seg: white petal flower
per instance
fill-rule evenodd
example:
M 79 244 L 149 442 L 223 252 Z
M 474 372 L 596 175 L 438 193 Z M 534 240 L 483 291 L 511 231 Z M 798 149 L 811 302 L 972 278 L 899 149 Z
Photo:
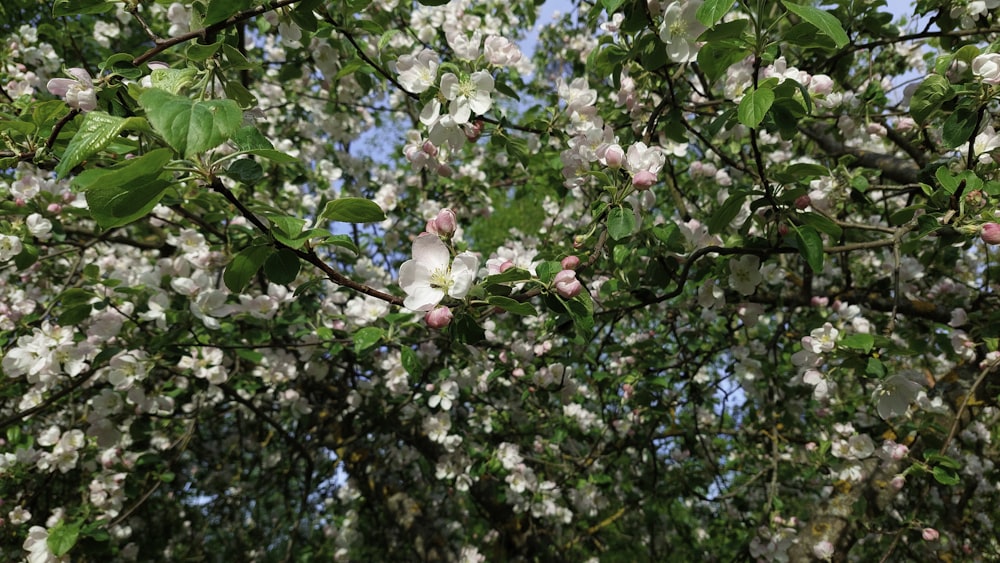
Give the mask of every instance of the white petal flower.
M 668 57 L 674 62 L 679 63 L 693 62 L 696 58 L 700 46 L 696 41 L 697 37 L 707 29 L 696 19 L 696 13 L 703 0 L 689 0 L 685 2 L 672 2 L 664 11 L 664 20 L 659 29 L 659 35 L 661 39 L 667 46 Z
M 72 68 L 67 70 L 75 79 L 61 78 L 52 78 L 47 84 L 47 88 L 51 94 L 63 97 L 70 106 L 85 111 L 91 111 L 97 108 L 96 93 L 92 79 L 88 71 L 81 68 Z
M 400 267 L 399 284 L 407 295 L 403 305 L 410 309 L 418 311 L 430 311 L 447 295 L 459 299 L 465 296 L 473 284 L 478 267 L 478 257 L 468 252 L 459 253 L 452 263 L 448 248 L 437 235 L 426 233 L 417 237 L 413 244 L 413 259 L 407 261 Z
M 421 93 L 427 90 L 434 84 L 439 64 L 436 53 L 428 49 L 424 49 L 416 55 L 404 55 L 399 58 L 396 65 L 399 76 L 398 81 L 409 93 Z
M 877 410 L 880 417 L 887 420 L 906 414 L 911 403 L 915 402 L 923 386 L 904 375 L 898 374 L 889 377 L 877 388 L 873 395 L 873 400 L 877 401 Z
M 478 115 L 483 114 L 489 110 L 492 104 L 491 93 L 494 88 L 494 81 L 491 75 L 485 71 L 477 71 L 470 76 L 459 79 L 454 73 L 447 73 L 442 76 L 440 87 L 441 93 L 450 101 L 449 112 L 456 124 L 460 125 L 468 122 L 473 112 Z
M 742 295 L 749 295 L 753 293 L 762 280 L 762 277 L 759 270 L 760 266 L 760 261 L 759 257 L 752 255 L 744 255 L 739 258 L 730 260 L 730 271 L 729 282 L 730 286 Z

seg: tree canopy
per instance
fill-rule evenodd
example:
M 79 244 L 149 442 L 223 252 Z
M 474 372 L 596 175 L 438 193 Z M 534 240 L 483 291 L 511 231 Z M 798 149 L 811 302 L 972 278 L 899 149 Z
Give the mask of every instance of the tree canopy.
M 542 18 L 543 2 L 350 0 L 5 0 L 0 7 L 0 505 L 0 559 L 31 561 L 825 561 L 988 560 L 1000 558 L 994 522 L 998 515 L 1000 278 L 1000 0 L 916 0 L 909 15 L 894 13 L 884 0 L 610 0 L 567 2 L 562 13 Z

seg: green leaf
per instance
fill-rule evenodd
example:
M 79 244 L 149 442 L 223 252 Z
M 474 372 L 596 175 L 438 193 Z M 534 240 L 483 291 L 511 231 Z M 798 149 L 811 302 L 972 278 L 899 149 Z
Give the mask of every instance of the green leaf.
M 283 248 L 272 254 L 268 257 L 264 264 L 264 270 L 265 274 L 271 282 L 278 284 L 287 285 L 295 281 L 301 266 L 299 257 L 292 250 Z
M 233 161 L 226 171 L 227 176 L 244 184 L 251 184 L 256 182 L 262 178 L 264 174 L 261 165 L 252 159 L 238 159 Z
M 699 66 L 704 72 L 711 84 L 725 75 L 730 66 L 746 57 L 749 51 L 728 41 L 720 43 L 706 43 L 699 51 L 697 57 Z
M 610 210 L 607 221 L 608 234 L 615 240 L 620 240 L 632 234 L 635 229 L 636 223 L 634 212 L 630 209 L 622 207 L 615 207 Z
M 948 486 L 952 486 L 960 483 L 960 479 L 956 473 L 942 466 L 935 466 L 932 471 L 934 479 L 941 484 Z
M 528 316 L 537 316 L 537 312 L 533 306 L 529 303 L 521 302 L 507 297 L 499 296 L 491 296 L 487 298 L 487 302 L 491 305 L 517 315 Z
M 806 225 L 795 229 L 796 237 L 800 253 L 809 265 L 813 272 L 818 274 L 822 272 L 824 259 L 823 244 L 822 238 L 817 231 L 813 227 Z
M 277 162 L 289 162 L 297 160 L 274 149 L 273 145 L 254 125 L 247 125 L 242 127 L 232 136 L 231 140 L 238 150 L 250 154 L 258 154 L 263 157 L 268 158 Z
M 383 329 L 376 327 L 367 327 L 359 329 L 353 336 L 354 349 L 357 354 L 361 353 L 377 344 L 383 338 L 384 334 Z
M 332 221 L 354 223 L 368 223 L 384 221 L 386 217 L 384 213 L 377 203 L 366 199 L 353 197 L 343 197 L 328 202 L 319 219 Z
M 870 352 L 874 345 L 875 340 L 873 335 L 862 333 L 854 333 L 841 338 L 839 342 L 840 346 L 851 349 L 858 350 L 866 354 Z
M 267 245 L 256 245 L 244 249 L 235 255 L 230 263 L 226 266 L 223 276 L 224 284 L 234 293 L 241 293 L 247 286 L 270 255 L 274 252 L 273 248 Z
M 842 233 L 842 228 L 837 223 L 823 215 L 812 212 L 804 212 L 796 215 L 803 223 L 812 227 L 828 235 L 834 239 L 838 239 Z
M 226 141 L 242 127 L 242 111 L 234 100 L 219 100 L 197 101 L 158 89 L 150 89 L 139 96 L 139 104 L 146 110 L 148 118 L 153 127 L 166 141 L 172 147 L 187 158 L 214 148 Z
M 560 297 L 559 298 L 566 307 L 573 321 L 577 334 L 586 339 L 590 337 L 594 327 L 593 310 L 593 302 L 590 293 L 585 290 L 570 300 L 565 300 Z
M 184 88 L 193 83 L 197 75 L 197 70 L 192 68 L 172 69 L 155 69 L 150 74 L 150 79 L 152 87 L 164 90 L 172 94 L 177 94 Z
M 112 10 L 116 2 L 109 0 L 57 0 L 53 5 L 52 14 L 55 17 L 84 14 L 94 14 L 103 13 Z
M 270 149 L 255 149 L 251 150 L 246 150 L 242 152 L 257 156 L 279 163 L 289 163 L 299 161 L 295 157 L 279 151 Z
M 729 11 L 733 6 L 733 0 L 707 0 L 699 7 L 696 12 L 696 19 L 706 27 L 711 27 Z
M 807 5 L 796 4 L 788 0 L 782 0 L 782 4 L 791 12 L 795 14 L 805 21 L 814 26 L 833 40 L 839 49 L 848 43 L 849 39 L 839 20 L 829 12 Z
M 88 303 L 68 307 L 60 314 L 57 320 L 58 323 L 63 326 L 72 326 L 80 323 L 84 320 L 90 317 L 92 310 L 92 305 Z
M 90 213 L 96 222 L 103 228 L 112 228 L 130 223 L 147 215 L 159 201 L 167 189 L 173 185 L 172 180 L 163 176 L 162 168 L 170 160 L 171 152 L 167 149 L 157 149 L 138 158 L 126 161 L 123 167 L 110 169 L 92 169 L 78 176 L 73 183 L 84 188 Z
M 521 268 L 513 267 L 499 274 L 488 276 L 485 280 L 485 284 L 498 284 L 525 281 L 532 279 L 532 275 L 530 271 Z
M 756 128 L 762 121 L 774 102 L 775 96 L 773 90 L 766 88 L 760 88 L 746 94 L 741 101 L 738 108 L 738 120 L 744 125 L 751 128 Z
M 728 226 L 739 213 L 746 198 L 747 194 L 743 192 L 737 192 L 731 194 L 717 211 L 716 210 L 708 220 L 707 226 L 711 234 L 718 233 Z
M 48 535 L 46 539 L 46 543 L 48 547 L 56 557 L 61 557 L 69 552 L 76 545 L 80 531 L 80 523 L 69 524 L 61 521 L 48 530 Z
M 64 153 L 61 160 L 55 169 L 59 177 L 63 177 L 76 166 L 90 156 L 105 148 L 124 128 L 127 120 L 121 117 L 112 116 L 104 112 L 92 111 L 85 114 L 83 121 L 78 131 L 71 140 Z
M 910 107 L 911 116 L 919 124 L 923 125 L 933 113 L 945 102 L 953 98 L 956 94 L 949 81 L 943 76 L 936 74 L 931 74 L 918 86 L 911 98 Z
M 36 263 L 40 254 L 40 249 L 35 245 L 24 242 L 22 246 L 22 250 L 18 255 L 14 257 L 14 263 L 18 271 L 22 271 Z
M 401 363 L 403 367 L 410 376 L 417 377 L 422 374 L 422 366 L 419 358 L 412 348 L 403 346 L 400 351 L 401 353 Z
M 450 0 L 418 0 L 419 3 L 426 6 L 442 6 L 447 4 Z
M 946 455 L 935 452 L 925 452 L 923 455 L 924 459 L 929 463 L 951 469 L 960 469 L 962 466 L 961 462 Z
M 208 5 L 205 16 L 203 20 L 203 25 L 208 26 L 225 20 L 232 16 L 253 6 L 253 0 L 212 0 Z
M 955 148 L 961 145 L 968 143 L 971 137 L 975 135 L 975 131 L 979 121 L 978 113 L 974 108 L 958 107 L 946 120 L 943 125 L 943 132 L 942 139 L 946 148 Z

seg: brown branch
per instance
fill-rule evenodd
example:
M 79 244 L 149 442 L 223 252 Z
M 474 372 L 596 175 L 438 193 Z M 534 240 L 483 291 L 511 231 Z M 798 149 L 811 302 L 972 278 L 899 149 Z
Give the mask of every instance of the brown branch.
M 901 184 L 918 184 L 920 168 L 908 160 L 891 155 L 864 150 L 847 146 L 814 125 L 812 126 L 802 126 L 798 129 L 817 144 L 830 158 L 838 158 L 842 156 L 851 156 L 856 159 L 850 166 L 879 170 L 885 177 Z
M 319 268 L 331 282 L 382 300 L 394 305 L 403 306 L 403 298 L 380 291 L 355 281 L 337 271 L 318 256 L 314 250 L 305 251 L 287 246 L 273 239 L 273 244 L 276 248 L 289 250 L 296 254 L 299 258 Z M 219 178 L 214 178 L 211 185 L 212 189 L 220 194 L 239 210 L 245 218 L 262 232 L 270 236 L 272 231 L 234 195 L 231 190 L 225 187 Z
M 155 45 L 141 55 L 133 59 L 132 63 L 137 67 L 158 54 L 176 45 L 198 38 L 205 37 L 222 30 L 265 13 L 271 11 L 300 2 L 301 0 L 279 0 L 267 5 L 263 5 L 238 13 L 223 21 L 208 26 L 167 40 L 157 41 Z

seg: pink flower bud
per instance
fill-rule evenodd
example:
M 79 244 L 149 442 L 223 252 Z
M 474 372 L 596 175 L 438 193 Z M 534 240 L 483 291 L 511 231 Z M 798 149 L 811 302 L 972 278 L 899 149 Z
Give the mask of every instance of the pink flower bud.
M 440 210 L 433 222 L 436 224 L 437 232 L 438 234 L 445 237 L 450 237 L 457 231 L 457 215 L 450 209 L 447 208 Z
M 453 315 L 449 307 L 440 307 L 430 311 L 425 314 L 424 321 L 430 328 L 441 329 L 449 325 L 453 317 Z
M 620 169 L 624 163 L 626 158 L 626 153 L 620 145 L 616 144 L 612 144 L 607 147 L 604 152 L 604 158 L 608 167 L 615 170 Z
M 507 260 L 500 265 L 499 269 L 500 273 L 502 273 L 514 267 L 515 267 L 515 265 L 512 261 L 508 260 Z
M 939 537 L 939 533 L 936 529 L 932 528 L 924 528 L 922 531 L 922 536 L 925 541 L 936 541 Z
M 432 142 L 428 140 L 429 141 L 425 141 L 422 147 L 422 151 L 428 155 L 433 157 L 437 155 L 438 149 Z
M 990 222 L 982 225 L 980 235 L 983 241 L 991 245 L 996 245 L 1000 244 L 1000 224 Z
M 576 273 L 572 270 L 565 269 L 557 273 L 554 279 L 554 285 L 557 292 L 564 298 L 570 299 L 580 294 L 583 288 L 582 284 L 576 279 Z
M 803 210 L 810 206 L 811 200 L 808 195 L 802 195 L 795 199 L 794 205 L 798 210 Z
M 47 208 L 47 211 L 51 213 L 57 214 L 61 212 L 62 207 L 60 204 L 56 203 L 50 203 Z
M 453 174 L 453 169 L 449 165 L 445 164 L 440 164 L 437 168 L 437 174 L 442 177 L 446 178 L 450 178 Z
M 580 259 L 574 255 L 564 257 L 561 262 L 561 267 L 565 270 L 574 270 L 578 267 L 580 263 Z
M 476 120 L 468 125 L 464 130 L 465 135 L 470 142 L 476 142 L 481 135 L 484 127 L 484 122 L 481 120 Z
M 653 185 L 656 181 L 656 175 L 651 172 L 644 170 L 639 170 L 633 177 L 632 182 L 635 187 L 639 189 L 647 189 Z

